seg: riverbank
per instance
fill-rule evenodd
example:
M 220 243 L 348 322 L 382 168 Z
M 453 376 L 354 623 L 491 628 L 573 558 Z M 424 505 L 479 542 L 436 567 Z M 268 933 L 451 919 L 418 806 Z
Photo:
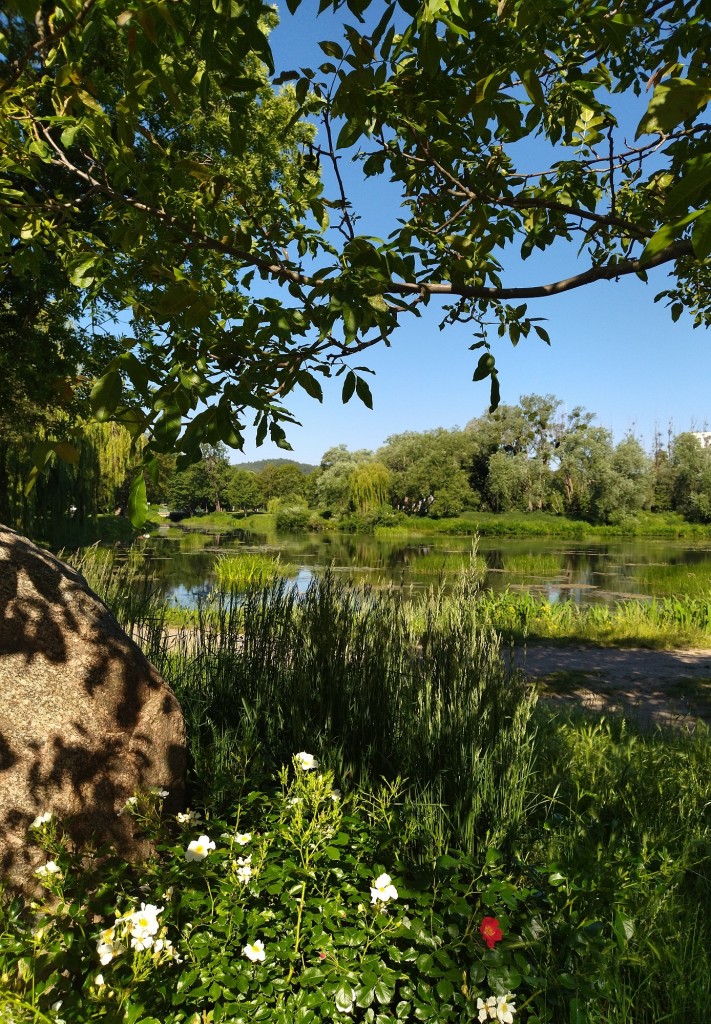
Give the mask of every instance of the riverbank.
M 599 525 L 542 512 L 496 514 L 481 512 L 468 512 L 458 517 L 447 519 L 399 515 L 395 525 L 381 525 L 376 517 L 350 515 L 345 517 L 330 516 L 326 518 L 315 508 L 304 518 L 289 523 L 288 532 L 319 532 L 372 533 L 377 537 L 425 537 L 435 535 L 527 538 L 534 537 L 567 538 L 581 540 L 592 538 L 638 537 L 692 539 L 711 539 L 711 524 L 689 523 L 676 513 L 645 513 L 630 517 L 614 525 Z M 279 514 L 259 512 L 248 515 L 223 511 L 182 519 L 179 528 L 207 532 L 240 529 L 267 534 L 279 532 Z

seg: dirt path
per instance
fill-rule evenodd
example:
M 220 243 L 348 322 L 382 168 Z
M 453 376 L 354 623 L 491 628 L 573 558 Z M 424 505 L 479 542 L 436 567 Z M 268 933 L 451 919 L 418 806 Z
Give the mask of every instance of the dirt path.
M 692 729 L 699 717 L 711 724 L 711 650 L 695 649 L 664 651 L 624 648 L 602 648 L 580 645 L 559 647 L 542 643 L 530 643 L 526 648 L 513 648 L 514 661 L 530 677 L 538 680 L 545 698 L 562 705 L 578 704 L 596 710 L 621 710 L 643 724 L 675 725 Z

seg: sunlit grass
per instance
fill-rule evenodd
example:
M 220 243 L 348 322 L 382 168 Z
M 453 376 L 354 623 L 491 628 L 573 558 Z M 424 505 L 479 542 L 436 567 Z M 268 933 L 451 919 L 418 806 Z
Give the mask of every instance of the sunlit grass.
M 212 574 L 217 585 L 225 591 L 243 591 L 257 587 L 265 587 L 280 578 L 294 575 L 296 571 L 293 566 L 281 562 L 279 557 L 270 557 L 261 553 L 245 551 L 237 554 L 220 556 L 213 565 Z
M 711 595 L 701 598 L 688 597 L 619 601 L 612 604 L 593 604 L 581 605 L 569 600 L 553 602 L 529 593 L 496 592 L 488 591 L 476 599 L 481 618 L 505 637 L 519 642 L 528 639 L 546 639 L 558 641 L 585 641 L 608 646 L 623 645 L 662 649 L 689 646 L 711 647 Z

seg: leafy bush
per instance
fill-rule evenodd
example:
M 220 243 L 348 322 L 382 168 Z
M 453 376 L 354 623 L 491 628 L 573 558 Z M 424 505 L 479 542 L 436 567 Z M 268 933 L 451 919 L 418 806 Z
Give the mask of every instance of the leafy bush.
M 344 513 L 338 518 L 338 529 L 344 532 L 355 533 L 371 533 L 380 528 L 395 528 L 407 525 L 411 519 L 403 513 L 388 506 L 378 506 L 380 507 L 361 512 L 355 511 Z
M 284 506 L 276 509 L 276 527 L 278 531 L 285 532 L 293 532 L 304 531 L 308 529 L 311 517 L 311 514 L 306 506 Z
M 454 853 L 416 871 L 396 856 L 404 833 L 413 825 L 402 812 L 396 788 L 341 796 L 330 772 L 317 773 L 317 760 L 303 751 L 279 774 L 280 789 L 252 789 L 248 776 L 229 822 L 206 810 L 163 819 L 160 794 L 139 794 L 126 805 L 140 831 L 153 842 L 154 853 L 143 866 L 128 865 L 108 851 L 69 851 L 57 821 L 43 821 L 33 829 L 54 867 L 42 875 L 48 896 L 25 909 L 19 899 L 3 906 L 0 1007 L 15 1024 L 62 1020 L 76 1024 L 99 1020 L 112 1024 L 246 1024 L 253 1021 L 308 1024 L 326 1021 L 370 1022 L 431 1020 L 443 1024 L 486 1020 L 511 1021 L 524 1007 L 527 1024 L 553 1020 L 556 1012 L 594 987 L 567 974 L 540 999 L 540 966 L 546 962 L 549 937 L 557 935 L 573 896 L 558 877 L 533 889 L 505 874 L 495 849 L 476 860 Z M 611 945 L 590 922 L 555 958 L 559 969 L 567 958 L 570 969 L 596 964 Z

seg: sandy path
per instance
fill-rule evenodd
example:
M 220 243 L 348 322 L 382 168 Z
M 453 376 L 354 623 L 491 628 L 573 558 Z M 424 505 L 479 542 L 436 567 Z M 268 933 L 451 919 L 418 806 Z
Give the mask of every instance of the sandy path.
M 581 704 L 595 710 L 621 710 L 645 724 L 671 724 L 692 728 L 699 717 L 711 723 L 711 650 L 695 649 L 665 651 L 631 648 L 603 648 L 581 645 L 559 647 L 542 643 L 530 643 L 526 648 L 513 648 L 513 660 L 529 677 L 539 679 L 544 697 L 560 704 Z

